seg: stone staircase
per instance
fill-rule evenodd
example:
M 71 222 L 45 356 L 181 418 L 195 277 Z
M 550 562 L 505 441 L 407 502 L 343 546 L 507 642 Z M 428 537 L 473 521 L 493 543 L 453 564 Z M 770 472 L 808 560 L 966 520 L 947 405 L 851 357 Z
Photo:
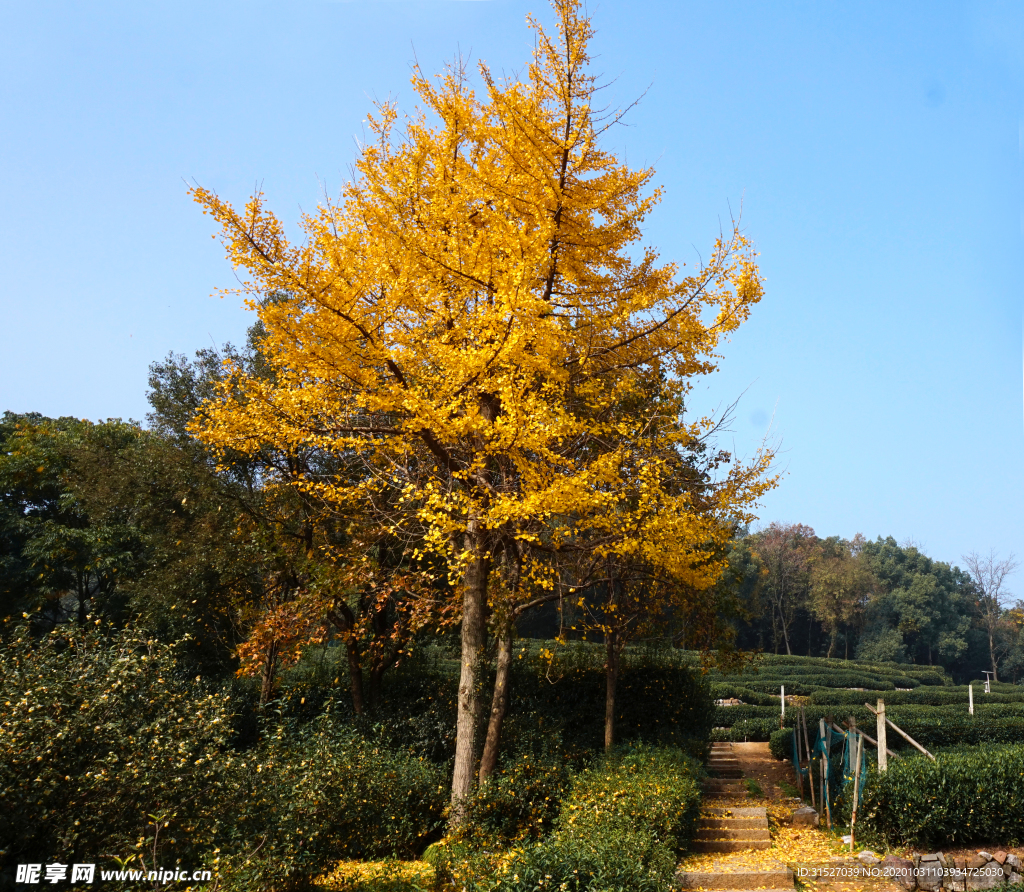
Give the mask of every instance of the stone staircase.
M 729 743 L 714 743 L 708 765 L 710 775 L 704 786 L 706 804 L 693 848 L 697 853 L 729 853 L 770 849 L 771 843 L 766 807 L 743 806 L 742 801 L 749 799 L 742 769 Z M 708 870 L 678 872 L 676 879 L 681 889 L 717 890 L 724 892 L 779 890 L 794 890 L 793 872 L 780 863 L 777 867 L 766 869 L 749 869 L 724 863 Z
M 764 850 L 772 847 L 767 818 L 767 812 L 765 807 L 709 807 L 704 810 L 696 838 L 693 845 L 694 851 L 704 853 L 726 853 L 750 850 Z

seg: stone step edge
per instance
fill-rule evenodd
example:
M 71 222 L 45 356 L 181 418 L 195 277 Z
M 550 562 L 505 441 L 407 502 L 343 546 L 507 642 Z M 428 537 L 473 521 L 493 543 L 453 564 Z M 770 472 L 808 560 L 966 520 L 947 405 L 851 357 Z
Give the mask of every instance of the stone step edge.
M 702 841 L 698 840 L 693 842 L 693 851 L 702 854 L 732 854 L 740 852 L 757 851 L 768 851 L 771 847 L 771 840 L 720 840 Z
M 776 870 L 722 871 L 678 871 L 675 876 L 676 883 L 683 889 L 712 889 L 727 892 L 731 890 L 743 890 L 794 889 L 793 872 L 786 868 Z
M 702 822 L 698 828 L 698 833 L 702 830 L 763 830 L 767 832 L 769 828 L 766 822 L 755 819 L 736 819 L 735 822 L 725 823 L 727 822 L 706 823 Z

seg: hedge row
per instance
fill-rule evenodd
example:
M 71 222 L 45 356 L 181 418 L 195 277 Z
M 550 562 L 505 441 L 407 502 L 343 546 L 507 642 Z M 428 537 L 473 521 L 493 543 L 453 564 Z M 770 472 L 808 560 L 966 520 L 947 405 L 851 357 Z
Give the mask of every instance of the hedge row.
M 976 705 L 975 715 L 971 716 L 964 707 L 899 706 L 887 711 L 888 718 L 928 749 L 984 743 L 1014 743 L 1024 740 L 1024 706 L 1012 704 Z M 770 736 L 779 726 L 779 713 L 770 707 L 741 706 L 717 708 L 713 740 L 770 740 Z M 850 715 L 873 737 L 877 719 L 867 708 L 849 705 L 838 709 L 832 706 L 811 705 L 805 709 L 809 732 L 813 738 L 820 719 L 830 717 L 841 726 Z M 890 729 L 887 738 L 889 749 L 897 750 L 911 747 L 898 734 Z M 796 710 L 787 709 L 784 726 L 792 727 L 796 720 Z
M 878 691 L 817 690 L 810 695 L 810 702 L 814 704 L 827 705 L 859 704 L 877 699 L 880 694 L 888 705 L 927 705 L 931 706 L 966 705 L 969 699 L 968 686 L 956 686 L 954 687 L 921 687 L 911 691 L 882 692 Z M 1008 685 L 1004 687 L 1015 689 L 1010 691 L 998 690 L 986 695 L 980 685 L 975 685 L 974 696 L 976 705 L 1024 703 L 1024 689 Z
M 763 654 L 758 656 L 757 664 L 767 671 L 773 671 L 785 667 L 816 666 L 827 670 L 834 669 L 838 662 L 846 669 L 874 674 L 908 676 L 918 679 L 922 684 L 935 685 L 943 685 L 951 683 L 941 667 L 927 666 L 890 662 L 877 662 L 853 660 L 840 660 L 821 657 L 810 657 Z
M 870 771 L 857 817 L 863 827 L 890 845 L 915 845 L 930 850 L 939 847 L 997 841 L 1005 845 L 1024 843 L 1024 745 L 1015 745 L 939 754 L 934 762 L 921 756 L 891 761 L 886 772 Z
M 899 725 L 899 718 L 908 721 L 971 718 L 966 702 L 957 705 L 933 706 L 911 704 L 892 706 L 887 697 L 883 697 L 888 717 Z M 742 705 L 716 707 L 714 715 L 714 725 L 718 727 L 730 726 L 746 720 L 774 718 L 777 726 L 781 707 L 777 704 L 767 706 L 740 704 Z M 863 696 L 858 704 L 813 704 L 804 708 L 809 721 L 812 714 L 816 718 L 833 715 L 840 724 L 851 714 L 860 722 L 875 724 L 875 717 L 864 705 L 865 701 L 874 705 L 875 698 Z M 1024 704 L 976 703 L 974 718 L 986 721 L 1008 718 L 1024 718 Z M 794 723 L 797 709 L 788 705 L 786 712 L 786 724 Z
M 711 683 L 711 694 L 714 699 L 740 699 L 747 704 L 768 706 L 779 703 L 779 695 L 755 690 L 749 686 L 720 682 Z

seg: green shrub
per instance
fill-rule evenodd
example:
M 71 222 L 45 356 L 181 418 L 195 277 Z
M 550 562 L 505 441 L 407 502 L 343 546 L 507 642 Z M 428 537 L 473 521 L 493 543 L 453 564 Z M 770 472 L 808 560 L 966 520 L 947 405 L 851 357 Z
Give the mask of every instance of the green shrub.
M 538 734 L 558 733 L 568 754 L 603 750 L 603 723 L 606 683 L 603 649 L 578 644 L 557 649 L 550 663 L 537 659 L 515 660 L 509 716 L 518 722 L 510 735 L 521 734 L 530 739 Z M 707 742 L 714 719 L 714 705 L 708 681 L 689 666 L 678 650 L 625 650 L 617 692 L 616 739 L 620 742 L 641 741 L 657 745 L 681 747 L 697 755 Z M 514 737 L 509 737 L 511 751 L 517 748 Z
M 609 757 L 599 767 L 580 773 L 576 778 L 569 793 L 563 801 L 557 824 L 558 830 L 588 833 L 599 827 L 640 828 L 673 851 L 684 850 L 693 838 L 699 820 L 701 767 L 696 761 L 677 749 L 658 749 L 642 746 L 620 755 Z
M 502 760 L 535 753 L 537 737 L 557 740 L 566 758 L 575 761 L 603 750 L 605 680 L 603 648 L 578 642 L 568 646 L 553 645 L 554 658 L 542 659 L 539 654 L 546 642 L 524 641 L 517 648 L 511 678 L 509 711 L 502 732 Z M 617 698 L 616 739 L 621 742 L 639 741 L 681 747 L 699 757 L 706 746 L 715 710 L 708 681 L 690 665 L 686 652 L 669 649 L 627 648 L 623 655 Z M 440 765 L 448 763 L 454 756 L 456 705 L 460 666 L 457 656 L 433 647 L 424 649 L 385 678 L 383 698 L 370 722 L 391 748 L 413 751 Z
M 785 728 L 771 732 L 769 740 L 769 748 L 771 756 L 778 760 L 783 760 L 792 761 L 793 755 L 793 728 Z
M 715 741 L 734 742 L 767 741 L 773 731 L 778 730 L 779 721 L 777 716 L 773 718 L 747 719 L 726 727 L 714 728 L 710 738 Z
M 635 890 L 642 892 L 668 892 L 678 852 L 693 838 L 699 818 L 701 767 L 697 761 L 679 749 L 637 745 L 604 758 L 599 765 L 579 773 L 563 798 L 553 833 L 537 843 L 518 846 L 503 855 L 485 852 L 477 845 L 458 840 L 430 848 L 424 857 L 435 866 L 439 879 L 471 892 L 534 892 L 547 889 L 604 892 Z
M 774 696 L 769 693 L 755 690 L 747 686 L 721 682 L 711 683 L 711 695 L 715 700 L 734 699 L 741 699 L 745 704 L 768 706 L 779 702 L 779 696 L 777 692 Z
M 200 863 L 214 846 L 218 817 L 237 795 L 246 760 L 228 750 L 232 714 L 226 696 L 212 692 L 179 671 L 174 648 L 162 645 L 133 630 L 106 635 L 96 624 L 83 629 L 66 628 L 37 640 L 22 631 L 4 644 L 0 682 L 0 861 L 36 861 L 89 862 L 106 852 L 151 856 L 157 820 L 161 821 L 158 854 L 162 863 Z
M 972 843 L 997 841 L 1002 844 L 1014 845 L 1024 841 L 1024 745 L 977 748 L 974 752 L 963 751 L 938 754 L 934 762 L 922 756 L 890 760 L 887 772 L 870 771 L 857 816 L 865 828 L 889 844 L 927 847 L 960 846 Z
M 482 785 L 467 806 L 464 820 L 450 838 L 459 841 L 471 841 L 478 846 L 503 847 L 546 835 L 553 829 L 563 797 L 572 781 L 571 765 L 562 753 L 556 750 L 505 759 L 505 765 Z
M 341 859 L 415 858 L 441 831 L 448 794 L 448 775 L 425 759 L 396 751 L 364 737 L 345 724 L 336 723 L 329 712 L 299 732 L 287 735 L 282 728 L 260 749 L 245 800 L 222 829 L 220 847 L 233 854 L 222 856 L 221 868 L 230 888 L 249 889 L 269 888 L 314 876 Z
M 415 854 L 439 831 L 447 798 L 447 774 L 426 760 L 396 751 L 335 723 L 330 712 L 307 726 L 263 726 L 264 741 L 241 752 L 231 748 L 233 710 L 226 694 L 212 692 L 181 673 L 175 647 L 159 644 L 132 630 L 105 635 L 94 626 L 84 630 L 64 629 L 40 641 L 16 636 L 4 647 L 0 694 L 6 712 L 0 722 L 0 854 L 5 862 L 92 862 L 108 853 L 135 858 L 132 867 L 151 865 L 158 821 L 157 863 L 210 866 L 224 888 L 255 890 L 301 882 L 341 858 Z
M 460 879 L 460 886 L 468 892 L 539 892 L 544 889 L 563 892 L 668 892 L 671 886 L 676 860 L 668 849 L 643 831 L 615 828 L 597 828 L 584 835 L 576 832 L 557 832 L 541 843 L 511 852 L 512 856 L 492 872 L 478 862 L 471 867 L 472 877 Z
M 392 860 L 386 860 L 382 862 L 362 862 L 339 865 L 328 877 L 315 888 L 332 890 L 332 892 L 432 892 L 436 888 L 432 870 L 419 862 L 404 862 Z

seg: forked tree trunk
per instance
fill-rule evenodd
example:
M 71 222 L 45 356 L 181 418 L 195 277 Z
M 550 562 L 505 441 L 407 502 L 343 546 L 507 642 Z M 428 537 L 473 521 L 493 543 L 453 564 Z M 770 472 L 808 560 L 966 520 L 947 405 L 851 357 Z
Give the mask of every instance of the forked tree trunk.
M 365 710 L 363 687 L 362 657 L 360 652 L 359 643 L 355 633 L 355 615 L 345 602 L 338 602 L 327 616 L 342 633 L 345 646 L 349 671 L 350 690 L 355 715 L 363 715 Z
M 616 632 L 606 633 L 606 694 L 604 732 L 604 744 L 607 753 L 614 745 L 616 693 L 619 672 L 620 654 Z
M 496 665 L 496 677 L 489 720 L 479 772 L 479 781 L 482 785 L 494 771 L 497 765 L 502 725 L 508 709 L 509 696 L 510 673 L 512 662 L 512 637 L 510 628 L 502 630 L 499 635 Z
M 471 518 L 467 535 L 468 548 L 474 556 L 470 560 L 464 576 L 463 609 L 461 636 L 461 665 L 458 702 L 456 747 L 452 785 L 452 822 L 457 825 L 462 819 L 465 801 L 472 794 L 474 785 L 477 729 L 482 712 L 482 698 L 478 682 L 486 639 L 487 580 L 490 567 L 489 559 L 480 534 L 478 522 Z

